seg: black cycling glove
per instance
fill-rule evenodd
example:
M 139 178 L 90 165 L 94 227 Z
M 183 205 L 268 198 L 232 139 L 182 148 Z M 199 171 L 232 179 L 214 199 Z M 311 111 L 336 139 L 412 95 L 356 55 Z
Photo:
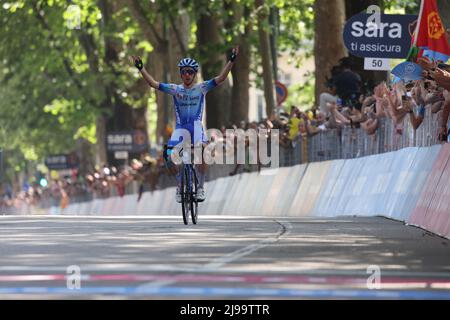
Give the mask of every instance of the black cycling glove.
M 135 62 L 135 65 L 136 67 L 139 71 L 143 69 L 143 63 L 141 59 L 140 58 L 136 58 L 134 62 Z
M 233 50 L 231 55 L 229 59 L 229 61 L 234 62 L 237 56 L 234 50 Z

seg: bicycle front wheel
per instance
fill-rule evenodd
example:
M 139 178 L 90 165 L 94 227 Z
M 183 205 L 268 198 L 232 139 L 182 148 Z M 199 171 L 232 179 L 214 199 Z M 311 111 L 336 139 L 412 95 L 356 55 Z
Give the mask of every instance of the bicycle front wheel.
M 197 195 L 198 186 L 198 182 L 196 174 L 195 169 L 192 169 L 192 187 L 193 189 L 191 193 L 191 198 L 190 207 L 192 222 L 195 226 L 197 224 L 198 220 L 198 203 L 196 199 L 195 198 L 196 193 Z
M 186 166 L 183 165 L 182 169 L 183 171 L 182 175 L 181 188 L 182 204 L 181 202 L 182 208 L 182 213 L 183 221 L 185 225 L 188 225 L 189 221 L 189 214 L 191 198 L 189 190 L 189 183 L 188 174 Z
M 198 221 L 198 203 L 196 201 L 192 201 L 190 205 L 191 215 L 192 221 L 194 225 L 196 225 Z

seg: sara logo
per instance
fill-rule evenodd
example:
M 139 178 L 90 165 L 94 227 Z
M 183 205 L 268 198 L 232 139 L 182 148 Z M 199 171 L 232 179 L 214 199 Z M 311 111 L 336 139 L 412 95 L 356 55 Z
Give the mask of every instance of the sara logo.
M 433 39 L 440 39 L 445 33 L 445 32 L 441 19 L 439 15 L 435 10 L 428 15 L 428 26 L 429 24 L 428 33 L 429 37 Z

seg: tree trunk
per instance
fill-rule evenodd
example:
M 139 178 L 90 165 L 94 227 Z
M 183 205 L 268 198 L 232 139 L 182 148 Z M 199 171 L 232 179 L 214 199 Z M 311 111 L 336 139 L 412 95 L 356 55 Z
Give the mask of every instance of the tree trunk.
M 232 99 L 231 118 L 232 123 L 236 124 L 240 121 L 249 121 L 249 102 L 250 76 L 250 49 L 248 43 L 241 42 L 239 60 L 241 61 L 236 62 L 235 66 L 232 73 L 233 81 Z
M 156 130 L 157 134 L 157 143 L 164 143 L 165 139 L 166 139 L 165 135 L 166 123 L 165 121 L 166 117 L 165 115 L 171 112 L 170 104 L 170 100 L 168 96 L 159 90 L 155 90 L 157 107 L 157 126 Z M 151 67 L 149 71 L 157 81 L 164 82 L 164 71 L 163 64 L 159 62 L 160 54 L 151 54 Z
M 217 14 L 205 12 L 201 14 L 197 22 L 197 33 L 198 45 L 200 49 L 200 55 L 205 58 L 202 62 L 201 68 L 203 79 L 208 80 L 217 76 L 226 63 L 225 56 L 219 52 L 213 53 L 214 48 L 220 48 L 223 41 L 220 34 L 221 20 Z M 208 128 L 219 128 L 227 123 L 229 118 L 231 88 L 228 79 L 218 87 L 208 93 L 206 97 L 206 120 Z
M 188 45 L 190 30 L 190 20 L 188 14 L 175 17 L 170 16 L 169 21 L 170 28 L 167 26 L 167 34 L 169 35 L 167 38 L 168 44 L 168 54 L 169 64 L 165 67 L 168 67 L 168 81 L 174 83 L 181 83 L 181 78 L 178 65 L 179 61 L 187 56 L 187 52 L 186 52 Z M 168 118 L 170 123 L 175 123 L 175 115 L 173 107 L 173 103 L 171 97 L 167 97 L 169 100 L 169 116 Z
M 105 116 L 101 115 L 97 117 L 96 124 L 96 137 L 97 141 L 96 156 L 95 161 L 97 165 L 104 164 L 108 163 L 107 162 L 107 157 L 106 136 L 106 121 Z
M 130 131 L 136 128 L 133 122 L 133 109 L 121 99 L 123 98 L 117 92 L 121 90 L 113 79 L 112 81 L 105 81 L 105 100 L 103 104 L 104 109 L 109 108 L 113 110 L 112 115 L 106 119 L 106 133 L 117 131 Z M 115 11 L 114 3 L 107 0 L 99 0 L 99 6 L 102 13 L 102 34 L 105 48 L 104 61 L 105 65 L 109 67 L 105 71 L 115 76 L 116 72 L 114 66 L 119 60 L 118 53 L 120 50 L 120 43 L 111 35 L 113 30 L 115 30 L 115 24 L 112 16 Z M 108 164 L 119 165 L 112 152 L 107 152 Z M 147 132 L 144 133 L 148 136 Z
M 76 141 L 76 152 L 79 162 L 79 174 L 80 176 L 84 176 L 94 167 L 94 163 L 92 161 L 93 157 L 92 156 L 92 145 L 85 139 L 81 138 Z
M 165 12 L 166 20 L 159 14 L 154 22 L 149 21 L 145 13 L 146 11 L 161 12 L 163 9 L 161 2 L 151 3 L 143 7 L 138 0 L 125 0 L 126 4 L 130 10 L 132 15 L 137 22 L 146 40 L 150 42 L 156 50 L 150 54 L 150 62 L 148 65 L 149 71 L 156 80 L 161 82 L 176 83 L 180 83 L 180 77 L 177 65 L 180 59 L 185 56 L 188 45 L 188 38 L 190 25 L 190 21 L 188 15 L 182 15 L 174 17 L 170 12 Z M 171 97 L 161 92 L 156 91 L 157 113 L 157 143 L 164 143 L 168 138 L 166 134 L 166 125 L 173 124 L 175 116 Z M 180 5 L 180 2 L 175 5 Z
M 227 11 L 231 10 L 233 13 L 231 17 L 227 20 L 226 27 L 231 34 L 231 28 L 242 22 L 241 21 L 243 17 L 247 24 L 245 27 L 244 33 L 239 35 L 233 42 L 239 45 L 240 51 L 239 57 L 236 61 L 232 70 L 232 76 L 233 80 L 231 104 L 231 112 L 230 119 L 231 123 L 238 125 L 239 121 L 248 121 L 249 107 L 250 70 L 250 57 L 251 53 L 250 50 L 249 37 L 252 30 L 252 26 L 249 20 L 250 10 L 248 7 L 244 7 L 233 2 L 229 7 L 227 1 L 224 6 Z
M 342 38 L 345 16 L 345 5 L 344 0 L 336 0 L 332 1 L 322 0 L 316 0 L 314 5 L 315 17 L 315 40 L 314 45 L 315 67 L 315 91 L 316 105 L 318 105 L 320 94 L 324 92 L 326 88 L 326 79 L 331 76 L 330 72 L 332 67 L 338 64 L 339 60 L 347 55 L 347 52 L 344 44 Z
M 165 77 L 164 67 L 170 64 L 168 57 L 168 43 L 163 36 L 163 19 L 159 15 L 154 24 L 150 22 L 145 14 L 146 10 L 158 11 L 158 3 L 149 3 L 146 7 L 141 6 L 139 0 L 125 0 L 126 4 L 129 9 L 131 14 L 138 24 L 146 40 L 150 42 L 155 49 L 148 57 L 150 62 L 146 64 L 146 66 L 151 75 L 158 81 L 162 82 L 170 80 Z M 156 91 L 157 115 L 157 127 L 156 129 L 157 143 L 164 143 L 165 138 L 166 119 L 171 111 L 170 106 L 170 99 L 163 93 L 159 91 Z
M 259 46 L 261 56 L 262 60 L 263 78 L 264 84 L 264 91 L 266 106 L 266 111 L 267 117 L 270 117 L 275 108 L 274 80 L 272 69 L 272 61 L 270 43 L 269 34 L 265 29 L 265 25 L 268 19 L 268 9 L 265 5 L 263 0 L 256 0 L 255 3 L 256 10 L 258 11 L 258 24 Z
M 374 71 L 364 70 L 364 58 L 352 56 L 353 70 L 358 73 L 361 77 L 363 81 L 363 88 L 372 88 L 376 84 L 387 80 L 388 73 L 384 71 Z M 350 19 L 354 15 L 365 12 L 370 5 L 378 5 L 383 13 L 384 7 L 384 0 L 361 0 L 357 1 L 351 0 L 345 0 L 346 14 L 346 20 Z

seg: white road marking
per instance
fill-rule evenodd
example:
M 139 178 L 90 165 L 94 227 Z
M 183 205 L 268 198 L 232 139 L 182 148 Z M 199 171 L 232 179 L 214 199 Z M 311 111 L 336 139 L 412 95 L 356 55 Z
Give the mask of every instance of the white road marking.
M 199 269 L 204 272 L 215 271 L 220 268 L 229 263 L 237 260 L 243 257 L 251 254 L 258 250 L 268 246 L 275 243 L 279 241 L 282 236 L 289 234 L 291 229 L 292 229 L 292 225 L 288 222 L 281 223 L 277 221 L 278 224 L 280 224 L 280 227 L 276 235 L 271 236 L 263 240 L 258 243 L 250 245 L 220 257 L 212 260 L 211 262 Z

